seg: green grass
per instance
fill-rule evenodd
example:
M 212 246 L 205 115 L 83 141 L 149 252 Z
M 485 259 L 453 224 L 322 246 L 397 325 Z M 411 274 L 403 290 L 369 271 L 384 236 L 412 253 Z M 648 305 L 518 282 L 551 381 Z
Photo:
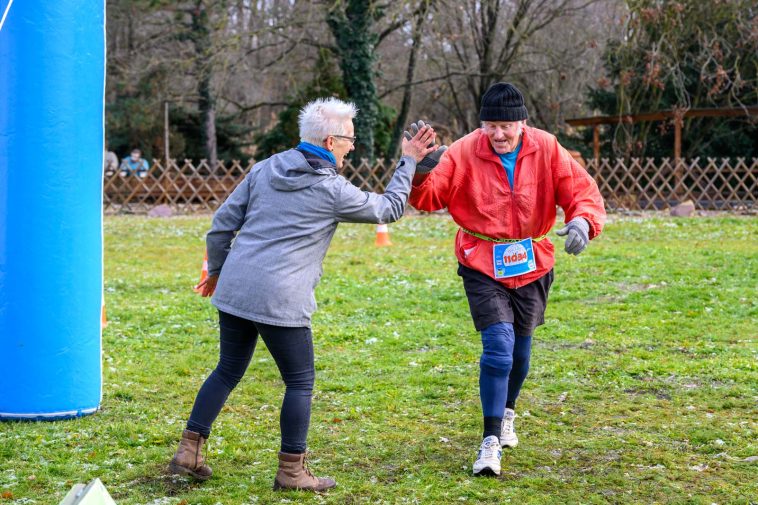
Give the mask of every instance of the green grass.
M 134 217 L 106 218 L 106 300 L 110 324 L 104 332 L 104 396 L 101 413 L 81 419 L 63 422 L 0 424 L 0 504 L 56 504 L 73 484 L 100 477 L 118 504 L 401 503 L 749 503 L 758 500 L 757 424 L 758 222 L 754 217 L 615 219 L 579 258 L 559 252 L 545 325 L 536 330 L 530 376 L 520 397 L 517 427 L 522 445 L 504 453 L 502 478 L 472 478 L 470 469 L 481 434 L 478 376 L 479 339 L 472 326 L 453 254 L 454 223 L 442 216 L 409 217 L 391 226 L 393 248 L 374 249 L 372 225 L 340 225 L 325 263 L 325 273 L 317 292 L 320 308 L 314 318 L 317 378 L 309 443 L 316 473 L 335 477 L 339 486 L 327 495 L 271 492 L 278 447 L 278 409 L 283 391 L 273 360 L 260 342 L 248 373 L 217 420 L 208 450 L 215 477 L 201 484 L 164 473 L 198 389 L 217 361 L 216 313 L 210 304 L 189 289 L 198 278 L 209 216 L 163 220 Z

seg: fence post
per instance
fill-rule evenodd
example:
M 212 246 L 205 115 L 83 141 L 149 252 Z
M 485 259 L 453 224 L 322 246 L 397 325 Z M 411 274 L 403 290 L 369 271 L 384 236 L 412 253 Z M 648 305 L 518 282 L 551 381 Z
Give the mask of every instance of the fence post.
M 594 125 L 593 130 L 593 153 L 596 164 L 599 164 L 600 151 L 599 140 L 599 125 Z
M 674 113 L 674 156 L 675 170 L 674 174 L 675 178 L 674 197 L 678 202 L 683 192 L 683 165 L 681 157 L 681 134 L 683 119 L 683 112 L 677 109 Z
M 169 143 L 169 101 L 164 101 L 164 148 L 165 166 L 168 170 L 170 154 Z

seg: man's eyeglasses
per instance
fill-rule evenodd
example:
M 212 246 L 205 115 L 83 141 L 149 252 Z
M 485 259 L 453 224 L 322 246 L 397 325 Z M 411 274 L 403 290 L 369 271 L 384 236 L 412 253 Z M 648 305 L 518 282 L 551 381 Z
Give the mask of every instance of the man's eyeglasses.
M 352 144 L 355 144 L 357 137 L 353 136 L 336 135 L 332 134 L 332 137 L 344 139 L 348 141 Z

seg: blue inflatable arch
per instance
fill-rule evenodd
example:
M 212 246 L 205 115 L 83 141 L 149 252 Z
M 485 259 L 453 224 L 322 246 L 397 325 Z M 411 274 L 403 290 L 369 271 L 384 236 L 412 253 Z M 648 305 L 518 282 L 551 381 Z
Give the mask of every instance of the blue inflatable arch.
M 95 413 L 101 401 L 101 336 L 100 321 L 103 276 L 102 257 L 102 180 L 104 144 L 105 12 L 104 0 L 0 0 L 0 419 L 58 419 Z

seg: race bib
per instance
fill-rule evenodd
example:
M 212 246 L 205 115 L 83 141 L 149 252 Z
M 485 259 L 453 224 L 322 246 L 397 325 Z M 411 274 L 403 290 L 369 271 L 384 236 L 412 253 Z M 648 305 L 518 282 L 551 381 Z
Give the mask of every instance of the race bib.
M 497 279 L 513 277 L 525 274 L 536 270 L 536 263 L 534 257 L 533 245 L 531 237 L 518 242 L 512 243 L 494 244 L 493 251 L 494 277 Z

